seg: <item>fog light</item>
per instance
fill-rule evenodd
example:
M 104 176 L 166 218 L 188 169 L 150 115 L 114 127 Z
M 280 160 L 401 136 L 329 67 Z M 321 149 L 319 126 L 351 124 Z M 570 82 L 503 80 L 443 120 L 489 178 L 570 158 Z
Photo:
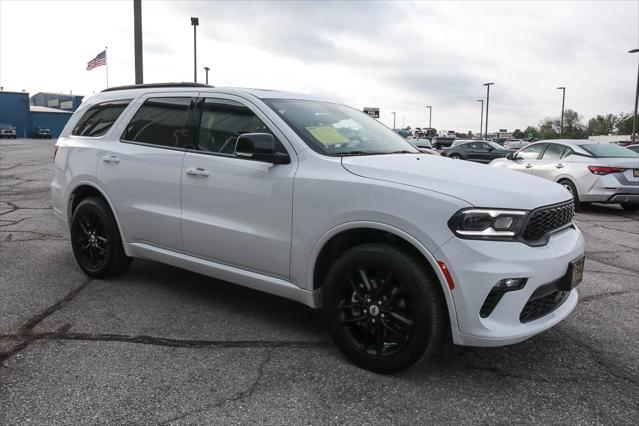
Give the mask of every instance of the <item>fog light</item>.
M 499 281 L 494 285 L 493 289 L 497 290 L 506 291 L 511 291 L 518 290 L 524 287 L 524 286 L 528 278 L 506 278 Z

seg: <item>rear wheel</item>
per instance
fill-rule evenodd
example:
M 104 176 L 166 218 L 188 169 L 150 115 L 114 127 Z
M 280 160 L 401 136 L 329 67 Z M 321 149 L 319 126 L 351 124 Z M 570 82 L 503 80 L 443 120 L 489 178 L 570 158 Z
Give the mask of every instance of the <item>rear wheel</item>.
M 633 212 L 639 211 L 639 204 L 636 204 L 622 203 L 621 206 L 624 210 L 628 211 Z
M 575 205 L 575 209 L 581 208 L 582 204 L 579 200 L 579 197 L 578 192 L 575 186 L 571 181 L 567 180 L 563 180 L 558 182 L 559 183 L 569 192 L 570 192 L 573 197 Z
M 71 242 L 75 258 L 81 269 L 89 276 L 99 278 L 117 275 L 127 269 L 132 259 L 125 254 L 117 225 L 109 207 L 103 199 L 96 197 L 90 197 L 80 202 L 73 214 L 71 225 Z
M 438 283 L 424 267 L 423 263 L 395 248 L 384 244 L 368 244 L 353 248 L 344 253 L 331 267 L 326 277 L 323 295 L 324 314 L 331 334 L 337 345 L 348 358 L 360 367 L 377 372 L 388 373 L 403 370 L 432 354 L 439 344 L 443 334 L 445 321 L 443 304 L 437 288 Z
M 462 159 L 462 157 L 458 154 L 451 154 L 449 157 L 449 158 L 457 160 Z

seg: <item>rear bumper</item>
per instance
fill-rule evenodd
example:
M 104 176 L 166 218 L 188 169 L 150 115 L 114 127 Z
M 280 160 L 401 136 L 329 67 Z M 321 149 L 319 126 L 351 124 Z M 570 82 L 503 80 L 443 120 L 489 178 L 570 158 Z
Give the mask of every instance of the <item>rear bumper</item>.
M 622 203 L 635 204 L 639 204 L 639 193 L 637 194 L 617 194 L 611 197 L 608 201 L 610 203 Z
M 588 202 L 611 203 L 634 203 L 639 202 L 639 182 L 627 180 L 627 178 L 611 174 L 599 177 L 590 188 L 580 188 L 579 195 L 581 201 Z
M 576 305 L 578 298 L 577 289 L 571 291 L 554 307 L 542 316 L 528 322 L 520 320 L 522 313 L 536 290 L 559 280 L 567 273 L 569 263 L 584 254 L 584 241 L 580 231 L 575 227 L 570 227 L 552 235 L 547 245 L 539 247 L 531 247 L 525 244 L 516 242 L 499 242 L 468 240 L 452 238 L 435 253 L 435 257 L 447 264 L 456 286 L 451 292 L 457 317 L 457 327 L 452 330 L 453 340 L 456 344 L 472 346 L 500 346 L 521 342 L 555 325 L 569 315 Z M 506 292 L 488 316 L 482 317 L 479 312 L 496 282 L 506 278 L 528 278 L 523 289 Z

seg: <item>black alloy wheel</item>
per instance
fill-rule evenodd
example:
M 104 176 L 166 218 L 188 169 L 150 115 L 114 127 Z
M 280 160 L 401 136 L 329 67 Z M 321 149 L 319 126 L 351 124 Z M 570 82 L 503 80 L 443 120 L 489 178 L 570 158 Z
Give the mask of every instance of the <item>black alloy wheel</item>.
M 71 240 L 73 252 L 77 262 L 83 271 L 89 276 L 98 278 L 115 275 L 125 270 L 131 262 L 131 258 L 127 257 L 124 251 L 116 222 L 107 204 L 102 198 L 90 197 L 80 202 L 73 214 L 71 225 Z
M 443 300 L 437 287 L 439 283 L 424 267 L 422 262 L 396 248 L 385 244 L 367 244 L 351 248 L 335 261 L 327 275 L 323 293 L 324 314 L 331 334 L 337 345 L 356 365 L 369 370 L 384 373 L 401 371 L 426 358 L 436 350 L 443 334 L 445 321 Z

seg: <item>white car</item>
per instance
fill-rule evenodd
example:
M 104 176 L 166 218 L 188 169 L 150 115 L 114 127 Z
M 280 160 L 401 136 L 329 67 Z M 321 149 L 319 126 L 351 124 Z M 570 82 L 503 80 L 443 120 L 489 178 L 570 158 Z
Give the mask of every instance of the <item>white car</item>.
M 451 335 L 454 344 L 474 346 L 496 346 L 517 343 L 553 326 L 566 317 L 576 305 L 583 268 L 584 241 L 573 221 L 573 198 L 558 185 L 528 176 L 422 153 L 391 130 L 358 110 L 314 97 L 275 91 L 211 87 L 193 84 L 167 84 L 111 88 L 85 101 L 70 119 L 57 142 L 52 185 L 53 212 L 70 228 L 72 250 L 81 269 L 91 277 L 107 277 L 124 272 L 133 257 L 147 258 L 285 297 L 323 310 L 332 337 L 345 354 L 360 367 L 381 372 L 400 371 L 431 355 L 444 335 Z
M 534 143 L 504 158 L 493 160 L 491 166 L 510 169 L 541 177 L 561 184 L 573 195 L 577 206 L 581 203 L 591 202 L 620 204 L 624 209 L 631 211 L 639 211 L 639 154 L 628 149 L 611 143 L 599 143 L 586 140 L 547 140 Z

